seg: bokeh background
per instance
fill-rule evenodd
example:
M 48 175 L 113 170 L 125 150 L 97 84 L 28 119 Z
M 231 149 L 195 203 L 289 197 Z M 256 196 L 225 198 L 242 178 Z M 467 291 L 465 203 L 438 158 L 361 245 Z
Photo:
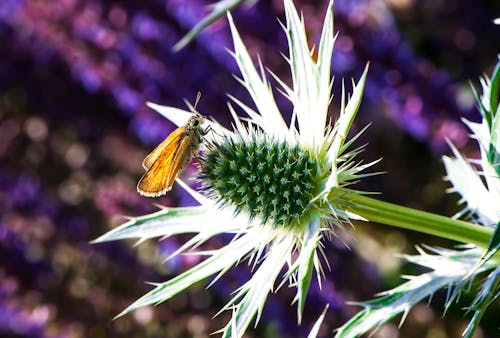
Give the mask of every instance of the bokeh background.
M 134 248 L 132 241 L 92 245 L 88 242 L 124 221 L 121 215 L 139 215 L 156 210 L 153 202 L 171 206 L 195 204 L 177 187 L 162 199 L 152 200 L 137 195 L 135 185 L 142 172 L 141 159 L 175 127 L 144 105 L 148 101 L 185 108 L 183 98 L 193 102 L 198 90 L 203 94 L 197 110 L 229 125 L 226 92 L 248 101 L 248 96 L 231 76 L 238 71 L 226 48 L 232 49 L 226 20 L 216 22 L 185 49 L 175 54 L 170 48 L 207 13 L 208 0 L 0 0 L 0 337 L 205 337 L 223 326 L 228 319 L 228 313 L 212 318 L 228 299 L 230 291 L 242 284 L 251 272 L 244 266 L 232 270 L 207 291 L 203 282 L 160 306 L 142 309 L 113 322 L 112 317 L 151 288 L 144 281 L 164 281 L 196 263 L 196 257 L 179 257 L 164 263 L 162 259 L 175 250 L 187 237 L 148 242 Z M 373 170 L 387 173 L 364 180 L 357 188 L 380 192 L 383 200 L 453 216 L 458 196 L 447 195 L 440 156 L 449 152 L 446 137 L 470 157 L 477 151 L 459 118 L 480 119 L 468 82 L 477 83 L 478 76 L 493 69 L 500 47 L 500 28 L 491 22 L 500 15 L 499 0 L 480 1 L 474 0 L 335 0 L 335 30 L 340 32 L 334 54 L 335 92 L 339 98 L 341 78 L 359 77 L 367 61 L 371 63 L 364 98 L 354 130 L 372 124 L 358 144 L 368 143 L 363 160 L 384 159 Z M 414 244 L 453 245 L 445 241 L 375 224 L 359 224 L 325 248 L 332 267 L 327 273 L 321 292 L 315 283 L 310 292 L 302 327 L 296 325 L 293 291 L 285 287 L 269 298 L 258 328 L 248 330 L 247 337 L 304 337 L 327 302 L 330 306 L 320 337 L 327 337 L 359 309 L 344 302 L 364 300 L 401 282 L 399 273 L 421 273 L 420 268 L 406 265 L 395 255 L 400 252 L 415 253 Z M 260 1 L 252 7 L 243 6 L 233 11 L 236 23 L 253 56 L 259 54 L 265 65 L 289 82 L 290 77 L 280 52 L 287 52 L 285 37 L 276 19 L 284 17 L 282 0 Z M 438 293 L 430 303 L 416 306 L 398 333 L 397 320 L 382 327 L 373 337 L 459 337 L 467 322 L 462 309 L 472 296 L 466 295 L 441 318 L 445 292 Z M 327 0 L 295 0 L 305 18 L 312 44 L 317 42 Z M 497 300 L 485 317 L 476 337 L 499 337 L 500 307 Z M 278 95 L 278 101 L 284 111 L 290 111 L 290 104 Z M 207 244 L 212 247 L 221 246 L 227 238 L 219 238 Z M 184 175 L 191 176 L 195 167 L 189 166 Z M 332 114 L 338 109 L 338 100 L 334 100 Z

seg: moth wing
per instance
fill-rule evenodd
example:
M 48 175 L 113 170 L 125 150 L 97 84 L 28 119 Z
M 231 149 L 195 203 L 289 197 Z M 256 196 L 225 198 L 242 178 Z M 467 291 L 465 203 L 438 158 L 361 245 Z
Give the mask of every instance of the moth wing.
M 155 156 L 155 160 L 149 167 L 146 172 L 139 181 L 137 186 L 137 190 L 141 195 L 149 197 L 157 197 L 164 194 L 171 189 L 175 178 L 171 179 L 172 170 L 175 166 L 175 160 L 182 144 L 185 141 L 179 138 L 182 136 L 178 134 L 173 141 L 167 142 L 163 148 L 157 147 L 144 161 L 149 160 L 153 157 L 151 155 Z
M 160 196 L 164 194 L 171 189 L 166 183 L 169 175 L 169 171 L 168 167 L 174 156 L 174 154 L 161 153 L 157 160 L 145 174 L 140 179 L 137 186 L 137 190 L 141 195 L 149 197 L 156 197 Z M 166 156 L 170 156 L 166 158 Z
M 164 140 L 150 153 L 145 158 L 142 163 L 143 168 L 147 171 L 159 157 L 162 152 L 170 150 L 173 153 L 175 153 L 179 139 L 183 134 L 185 130 L 185 125 L 177 128 Z
M 171 162 L 171 167 L 169 171 L 169 175 L 167 181 L 167 185 L 171 188 L 174 182 L 178 175 L 184 168 L 191 156 L 192 149 L 190 149 L 190 145 L 191 141 L 189 137 L 184 137 L 181 141 L 176 152 L 175 152 L 173 160 Z

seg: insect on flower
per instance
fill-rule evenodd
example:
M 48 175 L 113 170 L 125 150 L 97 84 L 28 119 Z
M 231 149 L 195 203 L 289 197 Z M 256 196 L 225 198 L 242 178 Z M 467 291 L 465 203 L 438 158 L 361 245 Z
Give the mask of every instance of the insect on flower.
M 175 180 L 198 150 L 203 138 L 208 132 L 208 128 L 203 128 L 202 125 L 206 118 L 195 112 L 193 106 L 193 115 L 184 126 L 179 127 L 175 130 L 163 141 L 144 159 L 142 164 L 146 172 L 139 181 L 137 187 L 137 191 L 142 195 L 148 197 L 158 197 L 171 190 Z M 199 93 L 195 105 L 199 99 Z

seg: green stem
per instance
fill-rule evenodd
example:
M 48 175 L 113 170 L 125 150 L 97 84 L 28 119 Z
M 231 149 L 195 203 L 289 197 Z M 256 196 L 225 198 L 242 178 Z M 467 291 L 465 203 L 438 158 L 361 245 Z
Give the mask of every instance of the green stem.
M 464 243 L 470 243 L 483 248 L 488 248 L 489 241 L 493 233 L 492 229 L 463 221 L 454 219 L 385 202 L 374 199 L 353 191 L 343 190 L 344 191 L 336 196 L 347 202 L 347 210 L 360 216 L 368 220 L 420 232 L 453 240 Z

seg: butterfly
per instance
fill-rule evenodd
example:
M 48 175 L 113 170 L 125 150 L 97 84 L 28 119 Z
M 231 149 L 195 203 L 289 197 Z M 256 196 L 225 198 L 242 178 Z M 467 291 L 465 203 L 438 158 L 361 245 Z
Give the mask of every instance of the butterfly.
M 170 191 L 176 178 L 183 170 L 191 159 L 197 152 L 204 137 L 208 132 L 208 128 L 201 127 L 205 121 L 205 117 L 195 113 L 184 126 L 178 127 L 145 158 L 142 164 L 146 172 L 139 181 L 137 187 L 138 194 L 148 197 L 158 197 Z

